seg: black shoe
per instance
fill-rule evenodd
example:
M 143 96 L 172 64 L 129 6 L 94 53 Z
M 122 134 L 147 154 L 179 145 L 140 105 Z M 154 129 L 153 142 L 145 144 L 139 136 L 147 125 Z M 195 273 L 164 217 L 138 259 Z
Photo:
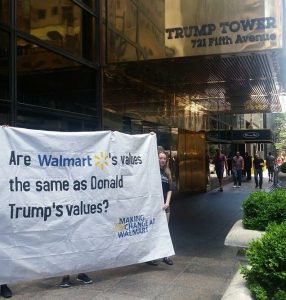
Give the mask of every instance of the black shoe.
M 257 188 L 259 186 L 257 185 L 254 187 Z
M 158 266 L 158 263 L 155 261 L 154 260 L 146 262 L 146 264 L 154 266 Z
M 164 257 L 166 258 L 163 258 L 163 262 L 169 265 L 173 265 L 173 261 L 168 257 Z
M 60 287 L 65 288 L 67 288 L 71 286 L 70 277 L 71 276 L 64 276 L 62 279 L 62 281 L 60 285 Z
M 94 282 L 89 278 L 89 276 L 84 273 L 79 273 L 81 274 L 78 274 L 77 280 L 82 282 L 86 284 L 90 284 Z
M 3 285 L 1 285 L 1 291 L 0 295 L 4 297 L 5 298 L 10 298 L 12 297 L 12 293 L 9 287 L 5 284 Z

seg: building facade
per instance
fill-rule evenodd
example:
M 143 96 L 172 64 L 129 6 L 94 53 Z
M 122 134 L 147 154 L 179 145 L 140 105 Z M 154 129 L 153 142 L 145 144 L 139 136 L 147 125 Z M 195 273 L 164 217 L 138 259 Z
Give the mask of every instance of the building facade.
M 0 0 L 0 124 L 36 129 L 68 131 L 115 130 L 133 134 L 153 131 L 157 133 L 158 145 L 169 151 L 178 165 L 174 169 L 181 191 L 201 191 L 205 189 L 206 163 L 206 153 L 212 154 L 215 147 L 221 147 L 226 154 L 237 151 L 254 153 L 258 151 L 262 154 L 271 149 L 272 136 L 270 132 L 263 134 L 262 130 L 269 129 L 269 113 L 282 111 L 285 85 L 285 42 L 284 22 L 285 0 L 192 0 L 51 0 L 47 1 L 27 0 Z

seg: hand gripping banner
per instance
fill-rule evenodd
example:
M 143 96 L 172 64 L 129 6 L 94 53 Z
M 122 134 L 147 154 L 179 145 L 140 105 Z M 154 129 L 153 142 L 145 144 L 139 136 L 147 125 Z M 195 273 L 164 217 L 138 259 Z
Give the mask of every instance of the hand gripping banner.
M 165 213 L 162 208 L 163 204 L 162 188 L 157 153 L 156 136 L 151 134 L 129 135 L 117 132 L 51 132 L 8 127 L 0 127 L 1 152 L 0 156 L 0 284 L 10 283 L 117 267 L 139 263 L 172 255 L 174 251 L 169 232 Z

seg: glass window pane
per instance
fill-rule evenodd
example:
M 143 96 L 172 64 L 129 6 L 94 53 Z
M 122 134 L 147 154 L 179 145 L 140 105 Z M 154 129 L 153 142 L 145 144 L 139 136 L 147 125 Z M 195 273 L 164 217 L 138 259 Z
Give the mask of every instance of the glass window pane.
M 17 0 L 17 25 L 20 30 L 32 35 L 46 42 L 47 43 L 65 50 L 75 55 L 92 61 L 96 61 L 95 40 L 95 18 L 81 9 L 79 6 L 68 0 L 64 1 L 52 0 L 47 1 L 31 0 Z
M 22 108 L 18 111 L 17 118 L 17 126 L 25 128 L 42 130 L 65 131 L 87 131 L 98 130 L 97 126 L 96 119 L 85 119 L 73 118 L 72 116 L 58 115 L 53 114 L 46 111 L 40 110 L 29 111 L 28 109 L 22 109 Z
M 45 49 L 29 43 L 19 38 L 18 43 L 17 69 L 18 73 L 17 81 L 18 85 L 18 102 L 25 103 L 43 107 L 75 112 L 95 116 L 97 112 L 96 109 L 96 70 L 85 67 Z
M 9 39 L 10 41 L 9 36 L 7 33 L 0 30 L 0 42 L 1 40 L 0 47 L 0 99 L 9 99 Z
M 96 0 L 80 0 L 81 2 L 88 6 L 91 10 L 96 11 L 97 9 L 96 4 Z
M 0 125 L 11 125 L 11 118 L 12 120 L 11 113 L 11 102 L 9 102 L 6 100 L 0 100 Z
M 0 0 L 0 23 L 8 24 L 9 22 L 9 0 Z

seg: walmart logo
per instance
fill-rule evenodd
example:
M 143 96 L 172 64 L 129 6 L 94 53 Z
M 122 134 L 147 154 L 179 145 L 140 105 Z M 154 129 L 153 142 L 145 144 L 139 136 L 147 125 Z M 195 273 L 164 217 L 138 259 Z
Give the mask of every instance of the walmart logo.
M 105 152 L 100 152 L 99 154 L 92 156 L 88 155 L 81 157 L 77 156 L 67 157 L 63 155 L 59 155 L 57 156 L 44 154 L 42 155 L 38 154 L 38 161 L 40 166 L 43 167 L 91 167 L 93 166 L 98 167 L 102 170 L 108 166 L 108 156 L 103 153 Z
M 102 171 L 106 166 L 110 165 L 108 163 L 108 156 L 107 156 L 102 152 L 100 152 L 100 155 L 96 155 L 94 156 L 95 166 L 99 167 Z

